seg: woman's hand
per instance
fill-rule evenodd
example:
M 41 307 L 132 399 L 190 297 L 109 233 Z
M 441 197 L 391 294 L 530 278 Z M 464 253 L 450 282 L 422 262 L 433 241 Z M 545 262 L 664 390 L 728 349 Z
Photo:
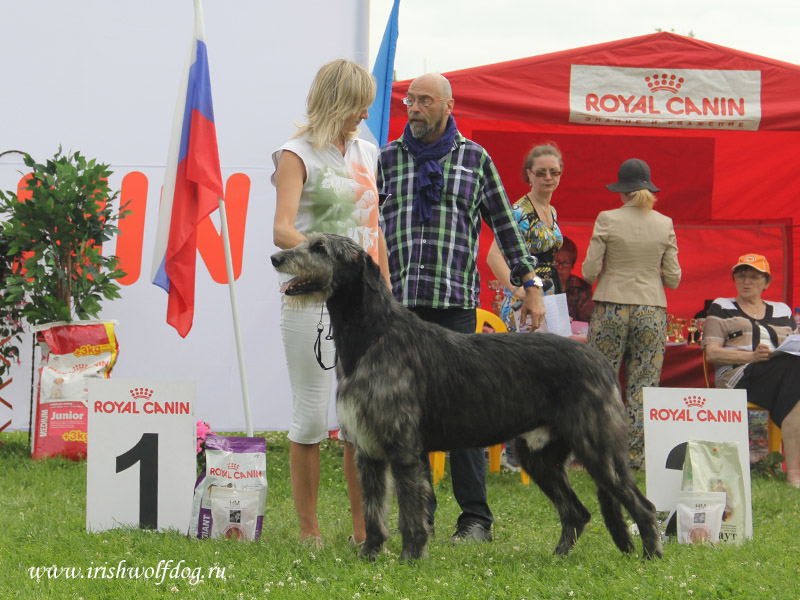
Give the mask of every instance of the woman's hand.
M 750 362 L 761 362 L 769 360 L 771 358 L 774 351 L 764 344 L 760 344 L 752 353 L 752 358 Z

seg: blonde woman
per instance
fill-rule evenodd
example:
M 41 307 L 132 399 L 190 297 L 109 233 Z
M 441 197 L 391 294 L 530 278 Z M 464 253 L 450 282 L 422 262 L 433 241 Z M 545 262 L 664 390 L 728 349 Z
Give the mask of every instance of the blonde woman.
M 676 238 L 671 219 L 652 209 L 656 199 L 653 194 L 660 191 L 651 181 L 649 166 L 641 159 L 632 158 L 623 162 L 618 171 L 618 181 L 606 186 L 610 191 L 619 193 L 623 207 L 598 214 L 582 270 L 583 278 L 590 283 L 598 282 L 593 297 L 595 304 L 590 320 L 587 341 L 604 354 L 618 371 L 624 359 L 626 379 L 626 406 L 631 424 L 629 445 L 632 467 L 644 468 L 643 439 L 642 390 L 646 386 L 658 387 L 666 339 L 666 300 L 664 286 L 674 289 L 678 287 L 681 276 Z
M 361 245 L 380 266 L 385 279 L 389 280 L 385 244 L 378 223 L 378 194 L 376 184 L 377 148 L 357 137 L 359 123 L 368 117 L 368 108 L 373 102 L 376 88 L 374 78 L 360 65 L 344 59 L 325 64 L 316 75 L 307 98 L 307 122 L 299 127 L 297 133 L 272 155 L 276 169 L 270 181 L 276 186 L 277 202 L 273 228 L 273 242 L 284 250 L 300 244 L 310 232 L 329 232 L 347 236 Z M 335 363 L 333 341 L 321 337 L 320 365 L 313 349 L 318 340 L 317 324 L 322 322 L 325 331 L 330 332 L 329 318 L 323 304 L 295 310 L 282 298 L 281 329 L 293 396 L 292 420 L 289 431 L 292 492 L 300 525 L 300 540 L 319 548 L 322 544 L 317 508 L 320 473 L 320 442 L 328 436 L 328 416 L 334 371 L 323 369 Z M 353 529 L 351 545 L 363 543 L 365 534 L 360 484 L 352 445 L 345 443 L 344 470 L 349 492 Z

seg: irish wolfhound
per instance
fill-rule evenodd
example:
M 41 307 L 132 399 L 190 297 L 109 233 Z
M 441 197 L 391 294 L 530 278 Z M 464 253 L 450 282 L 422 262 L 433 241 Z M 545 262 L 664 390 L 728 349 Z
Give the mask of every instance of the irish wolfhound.
M 644 557 L 660 557 L 663 553 L 653 505 L 640 493 L 628 464 L 628 427 L 615 372 L 607 360 L 587 344 L 550 334 L 460 334 L 424 321 L 394 300 L 374 261 L 349 238 L 327 234 L 313 234 L 296 248 L 276 253 L 270 259 L 278 272 L 294 276 L 281 290 L 301 303 L 326 302 L 330 316 L 338 361 L 337 415 L 345 437 L 354 444 L 362 486 L 367 537 L 360 554 L 374 561 L 389 534 L 386 522 L 387 490 L 386 468 L 391 468 L 397 494 L 403 559 L 423 557 L 429 533 L 429 500 L 433 493 L 423 452 L 489 446 L 512 439 L 519 463 L 555 505 L 563 528 L 554 553 L 565 555 L 571 550 L 591 517 L 568 482 L 564 462 L 571 450 L 596 483 L 601 512 L 615 544 L 625 553 L 634 549 L 621 508 L 626 508 L 640 529 Z

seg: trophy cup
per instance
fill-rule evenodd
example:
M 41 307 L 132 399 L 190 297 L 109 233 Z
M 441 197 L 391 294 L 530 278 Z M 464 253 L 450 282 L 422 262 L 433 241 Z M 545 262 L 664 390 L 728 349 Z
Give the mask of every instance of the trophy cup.
M 689 323 L 689 327 L 687 328 L 688 338 L 688 345 L 697 345 L 700 343 L 699 332 L 699 328 L 697 323 L 697 319 L 692 318 Z
M 491 304 L 492 311 L 494 314 L 499 316 L 501 314 L 503 299 L 504 301 L 504 285 L 498 280 L 491 280 L 487 282 L 490 289 L 496 293 Z
M 676 325 L 675 320 L 675 316 L 671 314 L 667 314 L 666 333 L 667 338 L 666 342 L 673 342 L 675 335 L 675 327 Z
M 687 320 L 682 318 L 675 318 L 675 335 L 674 339 L 675 343 L 682 343 L 686 341 L 683 335 L 684 327 L 686 326 Z

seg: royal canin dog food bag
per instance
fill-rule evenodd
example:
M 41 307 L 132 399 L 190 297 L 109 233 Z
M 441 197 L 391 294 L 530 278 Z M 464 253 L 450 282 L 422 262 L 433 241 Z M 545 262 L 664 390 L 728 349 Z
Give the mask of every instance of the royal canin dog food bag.
M 32 458 L 61 456 L 75 460 L 84 459 L 87 453 L 88 381 L 94 378 L 109 378 L 118 355 L 119 347 L 114 330 L 115 321 L 77 321 L 71 323 L 59 322 L 31 328 L 35 333 L 42 352 L 42 360 L 39 367 L 39 384 L 37 388 L 32 440 Z
M 211 435 L 207 436 L 205 450 L 206 467 L 199 477 L 195 487 L 188 537 L 207 538 L 226 538 L 253 541 L 257 541 L 261 534 L 267 490 L 266 465 L 266 442 L 264 438 L 250 437 Z

